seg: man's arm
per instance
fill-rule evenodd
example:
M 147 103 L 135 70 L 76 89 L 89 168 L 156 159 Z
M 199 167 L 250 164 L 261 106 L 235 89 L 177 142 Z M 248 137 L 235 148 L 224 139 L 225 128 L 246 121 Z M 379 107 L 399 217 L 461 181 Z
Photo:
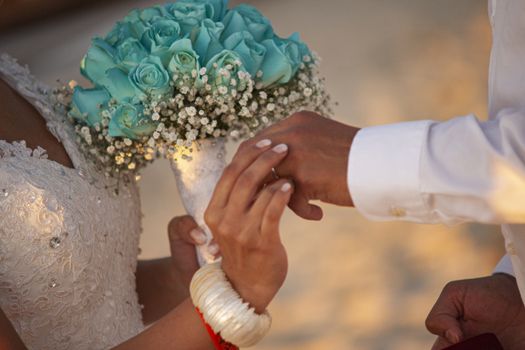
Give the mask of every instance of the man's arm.
M 525 207 L 522 202 L 525 197 L 525 111 L 507 109 L 500 112 L 495 119 L 482 123 L 473 116 L 459 117 L 443 123 L 426 121 L 396 124 L 362 129 L 357 135 L 351 147 L 348 170 L 348 185 L 356 208 L 367 217 L 376 220 L 404 220 L 428 223 L 451 223 L 465 221 L 473 221 L 487 223 L 525 223 Z
M 241 147 L 266 139 L 276 143 L 286 142 L 290 149 L 289 155 L 276 170 L 279 176 L 292 178 L 296 183 L 296 192 L 289 206 L 300 216 L 311 219 L 320 219 L 322 215 L 319 208 L 308 204 L 310 200 L 319 200 L 337 205 L 354 206 L 366 217 L 377 220 L 403 220 L 428 223 L 451 223 L 465 221 L 473 221 L 487 223 L 525 223 L 525 208 L 522 204 L 525 193 L 525 111 L 507 109 L 501 111 L 495 119 L 482 123 L 473 116 L 459 117 L 446 122 L 420 121 L 395 124 L 359 129 L 324 118 L 312 112 L 301 112 L 265 130 Z

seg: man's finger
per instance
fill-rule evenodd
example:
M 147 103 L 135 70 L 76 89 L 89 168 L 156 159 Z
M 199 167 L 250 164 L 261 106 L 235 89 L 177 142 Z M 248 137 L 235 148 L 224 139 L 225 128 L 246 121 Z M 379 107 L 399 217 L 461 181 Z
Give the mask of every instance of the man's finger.
M 427 319 L 426 325 L 428 330 L 432 333 L 439 336 L 443 337 L 453 344 L 455 344 L 461 341 L 463 337 L 463 333 L 461 329 L 460 324 L 457 318 L 451 314 L 443 313 L 439 311 L 435 313 L 431 313 Z
M 310 204 L 308 200 L 304 195 L 299 192 L 295 192 L 292 196 L 288 205 L 291 210 L 296 214 L 301 217 L 307 220 L 318 221 L 322 219 L 323 215 L 323 211 L 319 206 Z
M 455 344 L 459 342 L 463 339 L 463 332 L 459 320 L 461 318 L 463 305 L 462 306 L 461 287 L 457 287 L 457 284 L 453 282 L 446 286 L 430 312 L 425 323 L 428 330 L 434 334 L 447 339 L 450 343 Z

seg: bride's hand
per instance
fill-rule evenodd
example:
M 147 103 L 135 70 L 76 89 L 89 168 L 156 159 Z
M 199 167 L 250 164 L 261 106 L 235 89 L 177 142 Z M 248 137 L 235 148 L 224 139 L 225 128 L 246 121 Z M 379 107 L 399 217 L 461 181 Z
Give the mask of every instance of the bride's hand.
M 205 214 L 205 220 L 213 233 L 218 244 L 223 258 L 222 267 L 233 286 L 243 299 L 251 304 L 259 314 L 263 312 L 284 282 L 287 272 L 287 258 L 285 249 L 280 240 L 279 227 L 280 220 L 292 193 L 291 183 L 285 179 L 281 179 L 263 188 L 264 180 L 274 167 L 282 161 L 287 153 L 287 147 L 282 144 L 272 148 L 269 141 L 264 140 L 236 154 L 234 161 L 225 170 L 216 188 Z
M 168 234 L 170 247 L 172 267 L 174 278 L 177 284 L 183 288 L 186 292 L 187 297 L 189 294 L 189 285 L 194 274 L 198 270 L 199 266 L 197 260 L 195 246 L 206 242 L 206 237 L 204 233 L 198 226 L 191 216 L 186 215 L 173 218 L 168 225 Z

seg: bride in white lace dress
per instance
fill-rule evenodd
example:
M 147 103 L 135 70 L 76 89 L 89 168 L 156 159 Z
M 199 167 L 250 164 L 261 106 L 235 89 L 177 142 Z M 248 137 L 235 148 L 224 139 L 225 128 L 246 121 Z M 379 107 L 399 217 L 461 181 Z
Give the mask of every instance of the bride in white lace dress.
M 0 63 L 0 349 L 7 349 L 151 349 L 175 348 L 182 349 L 209 349 L 213 348 L 200 319 L 189 299 L 187 287 L 192 274 L 197 268 L 193 247 L 189 243 L 199 241 L 193 221 L 187 217 L 173 221 L 171 227 L 172 258 L 137 263 L 139 237 L 141 230 L 141 213 L 137 187 L 133 180 L 120 181 L 120 185 L 99 173 L 83 156 L 76 145 L 74 131 L 64 115 L 55 112 L 48 97 L 50 89 L 30 75 L 29 71 L 7 55 L 1 55 Z M 243 169 L 228 173 L 216 190 L 224 196 L 240 191 L 250 193 L 243 201 L 225 202 L 222 209 L 216 208 L 207 211 L 227 210 L 210 227 L 226 227 L 224 222 L 229 220 L 231 233 L 218 229 L 216 233 L 223 257 L 223 267 L 231 282 L 243 298 L 263 311 L 281 285 L 286 274 L 286 255 L 280 241 L 273 240 L 270 249 L 261 245 L 256 249 L 247 246 L 247 240 L 239 239 L 239 235 L 253 236 L 278 234 L 278 223 L 291 192 L 275 190 L 286 181 L 282 180 L 263 189 L 277 199 L 264 203 L 265 210 L 256 215 L 248 215 L 250 206 L 267 197 L 256 194 L 263 177 L 281 160 L 285 153 L 275 152 L 267 144 L 254 148 L 253 159 L 246 159 L 246 168 L 259 162 L 260 181 L 236 183 L 236 178 L 242 175 Z M 276 211 L 270 220 L 265 213 Z M 153 323 L 152 327 L 145 329 L 144 323 Z M 260 225 L 266 221 L 273 225 Z

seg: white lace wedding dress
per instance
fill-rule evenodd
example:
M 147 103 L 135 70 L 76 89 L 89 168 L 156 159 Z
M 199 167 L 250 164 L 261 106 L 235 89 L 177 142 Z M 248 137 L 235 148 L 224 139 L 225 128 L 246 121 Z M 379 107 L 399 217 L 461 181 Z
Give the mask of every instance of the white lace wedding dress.
M 12 323 L 28 349 L 90 349 L 107 349 L 135 335 L 143 329 L 141 310 L 135 288 L 135 274 L 141 225 L 141 214 L 137 186 L 132 183 L 118 185 L 119 193 L 115 193 L 117 185 L 96 171 L 76 147 L 74 131 L 63 115 L 55 112 L 48 97 L 49 88 L 31 76 L 28 69 L 18 65 L 14 59 L 6 55 L 0 55 L 0 77 L 33 105 L 47 121 L 48 128 L 63 145 L 74 165 L 74 170 L 47 159 L 45 150 L 39 148 L 34 150 L 28 149 L 23 141 L 11 143 L 0 140 L 0 307 Z

